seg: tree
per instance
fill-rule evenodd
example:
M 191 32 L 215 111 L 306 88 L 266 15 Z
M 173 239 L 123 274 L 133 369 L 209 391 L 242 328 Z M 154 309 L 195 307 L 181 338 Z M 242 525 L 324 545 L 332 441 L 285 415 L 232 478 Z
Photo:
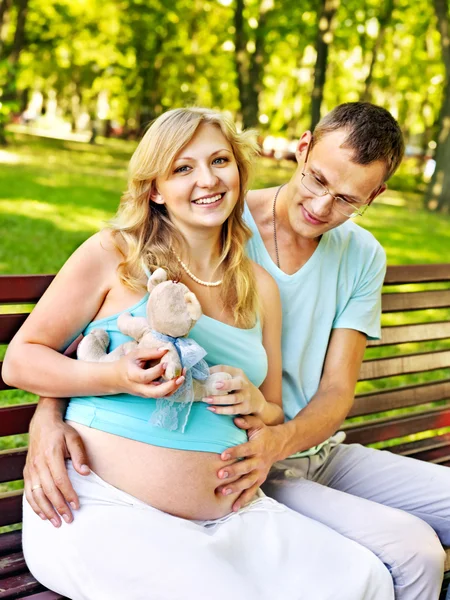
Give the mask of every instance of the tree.
M 320 113 L 325 84 L 327 67 L 329 46 L 333 39 L 332 26 L 333 20 L 340 2 L 340 0 L 321 0 L 321 9 L 318 18 L 318 25 L 316 43 L 317 56 L 314 75 L 314 86 L 312 95 L 311 114 L 311 129 L 312 131 L 320 120 Z
M 448 0 L 433 0 L 435 10 L 437 19 L 437 25 L 441 38 L 441 42 L 442 56 L 445 67 L 445 73 L 446 79 L 445 83 L 439 120 L 439 130 L 435 155 L 436 167 L 428 188 L 425 201 L 426 205 L 429 209 L 447 213 L 450 212 L 450 171 L 449 167 L 450 163 L 450 38 L 449 9 Z

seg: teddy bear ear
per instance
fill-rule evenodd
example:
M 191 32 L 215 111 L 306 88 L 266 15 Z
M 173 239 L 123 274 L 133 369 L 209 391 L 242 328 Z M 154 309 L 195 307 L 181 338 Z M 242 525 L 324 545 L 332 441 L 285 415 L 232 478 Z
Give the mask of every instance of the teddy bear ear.
M 154 288 L 159 284 L 165 281 L 167 281 L 167 272 L 162 268 L 158 268 L 153 272 L 148 281 L 147 288 L 148 292 L 151 293 Z
M 197 321 L 201 317 L 202 313 L 201 306 L 195 294 L 191 292 L 187 292 L 184 296 L 185 301 L 187 310 L 192 320 Z

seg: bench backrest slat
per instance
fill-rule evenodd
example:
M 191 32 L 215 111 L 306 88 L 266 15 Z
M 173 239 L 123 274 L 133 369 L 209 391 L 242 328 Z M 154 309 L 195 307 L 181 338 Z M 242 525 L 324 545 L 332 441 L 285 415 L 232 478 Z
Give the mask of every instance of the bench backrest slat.
M 22 502 L 23 490 L 18 490 L 13 492 L 1 493 L 0 496 L 0 527 L 16 523 L 20 523 L 22 520 Z
M 0 276 L 0 303 L 8 304 L 17 303 L 36 303 L 50 284 L 55 275 L 29 275 L 25 276 L 19 275 L 12 275 L 10 276 Z
M 23 313 L 21 314 L 0 314 L 0 344 L 7 344 L 12 338 L 26 319 L 29 313 Z
M 382 330 L 382 340 L 370 340 L 366 346 L 372 347 L 392 345 L 415 342 L 430 341 L 450 338 L 450 322 L 431 322 L 433 323 L 413 324 L 384 327 Z
M 36 406 L 35 404 L 26 404 L 24 405 L 19 405 L 0 408 L 0 437 L 14 435 L 28 432 L 29 424 L 34 413 Z
M 19 480 L 22 479 L 22 474 L 25 463 L 27 448 L 13 448 L 15 449 L 4 450 L 0 452 L 0 483 Z
M 366 415 L 373 413 L 419 405 L 444 400 L 450 398 L 450 379 L 415 385 L 402 386 L 396 389 L 381 390 L 374 393 L 363 394 L 356 396 L 354 404 L 348 416 L 352 417 Z
M 393 312 L 391 313 L 436 308 L 446 308 L 450 307 L 450 290 L 432 290 L 434 291 L 392 293 L 383 294 L 382 299 L 382 308 L 383 312 Z
M 443 263 L 441 264 L 411 265 L 400 265 L 388 266 L 385 278 L 385 285 L 393 285 L 415 283 L 440 282 L 450 281 L 450 263 Z
M 359 377 L 360 380 L 369 380 L 382 378 L 405 374 L 410 374 L 440 369 L 444 369 L 450 367 L 450 350 L 444 350 L 427 353 L 412 354 L 389 358 L 383 358 L 365 361 L 362 366 Z

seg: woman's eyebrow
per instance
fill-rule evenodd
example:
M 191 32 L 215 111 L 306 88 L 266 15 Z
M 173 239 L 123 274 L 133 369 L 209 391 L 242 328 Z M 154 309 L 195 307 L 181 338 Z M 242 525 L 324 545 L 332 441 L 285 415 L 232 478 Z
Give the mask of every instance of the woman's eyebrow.
M 310 169 L 313 174 L 314 175 L 319 177 L 322 181 L 321 181 L 324 185 L 328 187 L 329 185 L 328 181 L 324 174 L 316 167 L 311 166 Z M 345 199 L 348 199 L 358 204 L 363 204 L 364 202 L 357 198 L 351 195 L 347 194 L 335 194 L 335 196 L 337 196 L 341 197 Z
M 231 154 L 231 151 L 225 148 L 223 148 L 213 152 L 210 156 L 211 157 L 215 156 L 217 154 L 224 152 Z M 181 160 L 195 160 L 195 158 L 188 156 L 184 156 L 176 158 L 174 162 L 177 162 Z

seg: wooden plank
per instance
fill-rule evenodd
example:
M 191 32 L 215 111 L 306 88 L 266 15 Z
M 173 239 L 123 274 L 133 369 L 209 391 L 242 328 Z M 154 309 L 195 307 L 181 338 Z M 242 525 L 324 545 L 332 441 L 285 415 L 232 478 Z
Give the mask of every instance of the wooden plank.
M 12 553 L 3 557 L 0 557 L 0 589 L 1 587 L 1 579 L 10 576 L 14 574 L 23 573 L 24 571 L 28 571 L 22 552 L 15 552 L 17 553 Z
M 13 531 L 0 534 L 0 556 L 21 550 L 22 548 L 22 531 Z
M 12 338 L 26 319 L 29 313 L 18 313 L 16 314 L 0 314 L 0 344 L 6 344 L 10 342 Z
M 434 308 L 443 308 L 450 307 L 450 290 L 431 290 L 433 291 L 389 293 L 382 295 L 382 309 L 383 313 L 391 313 Z
M 433 352 L 405 355 L 364 361 L 361 368 L 359 376 L 359 381 L 376 379 L 398 375 L 410 374 L 446 368 L 450 367 L 450 350 L 442 350 Z
M 385 411 L 428 403 L 443 400 L 450 399 L 450 379 L 440 381 L 385 389 L 356 396 L 353 406 L 348 416 L 350 417 L 359 416 Z
M 55 275 L 2 275 L 0 278 L 0 303 L 36 303 L 50 284 Z
M 438 407 L 421 414 L 404 416 L 395 419 L 389 418 L 377 419 L 371 422 L 366 422 L 362 424 L 356 424 L 344 423 L 343 428 L 347 435 L 346 443 L 355 443 L 368 444 L 421 432 L 450 426 L 450 408 L 443 409 Z
M 404 265 L 398 265 L 388 266 L 385 278 L 384 285 L 395 285 L 400 284 L 450 281 L 450 263 L 443 263 L 441 264 L 426 264 Z
M 59 594 L 55 592 L 49 591 L 44 591 L 46 592 L 41 592 L 37 594 L 34 594 L 30 596 L 27 596 L 27 600 L 65 600 L 66 597 L 62 596 Z
M 29 404 L 25 404 L 0 408 L 0 437 L 25 433 L 28 432 L 29 424 L 36 408 L 36 403 L 31 403 Z
M 43 586 L 28 572 L 3 579 L 0 582 L 0 600 L 21 599 L 27 597 L 30 593 L 44 590 Z
M 411 442 L 407 442 L 400 444 L 388 449 L 389 451 L 406 456 L 414 457 L 415 453 L 426 450 L 430 450 L 450 445 L 450 433 L 448 434 L 440 435 Z
M 436 464 L 441 464 L 446 462 L 450 460 L 450 444 L 448 445 L 426 450 L 422 452 L 418 452 L 412 456 L 415 459 Z
M 450 338 L 450 321 L 446 322 L 437 322 L 386 327 L 382 328 L 382 340 L 369 340 L 367 346 L 370 347 L 385 346 L 404 343 L 428 341 Z
M 16 448 L 14 449 L 9 449 L 0 451 L 0 483 L 2 483 L 22 479 L 22 475 L 27 453 L 27 448 Z
M 14 524 L 22 522 L 22 500 L 23 490 L 15 490 L 17 491 L 2 493 L 0 495 L 0 527 Z

